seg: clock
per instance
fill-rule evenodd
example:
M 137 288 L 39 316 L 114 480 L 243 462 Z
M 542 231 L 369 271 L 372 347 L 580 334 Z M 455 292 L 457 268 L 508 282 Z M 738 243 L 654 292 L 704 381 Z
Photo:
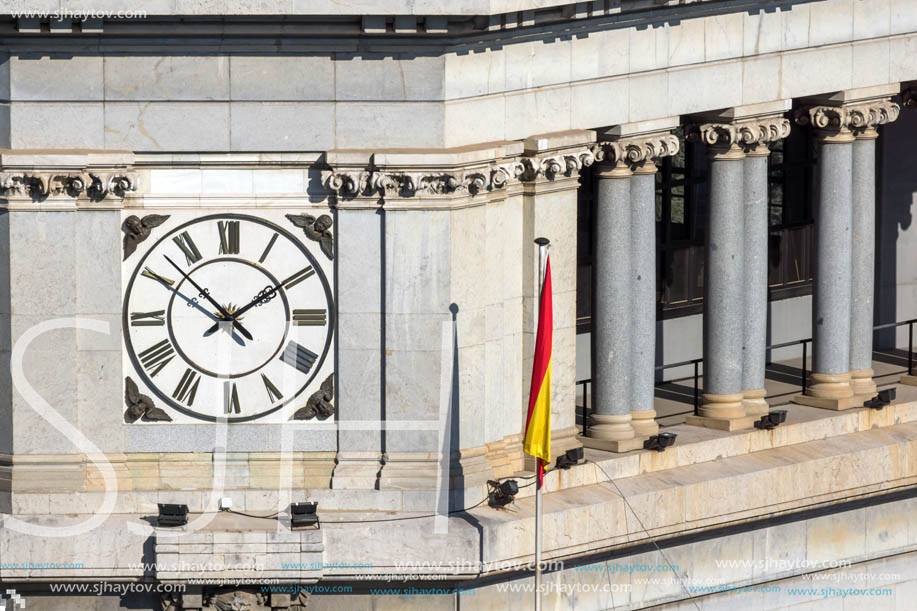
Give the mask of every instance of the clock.
M 196 217 L 155 229 L 157 240 L 133 263 L 129 254 L 152 232 L 132 217 L 138 229 L 129 248 L 125 239 L 123 326 L 126 355 L 141 382 L 167 406 L 191 418 L 210 421 L 225 417 L 230 423 L 263 419 L 289 405 L 294 408 L 323 380 L 319 376 L 331 348 L 334 325 L 332 291 L 318 258 L 298 236 L 266 218 L 237 214 L 221 214 Z M 171 217 L 149 215 L 142 224 L 154 227 Z

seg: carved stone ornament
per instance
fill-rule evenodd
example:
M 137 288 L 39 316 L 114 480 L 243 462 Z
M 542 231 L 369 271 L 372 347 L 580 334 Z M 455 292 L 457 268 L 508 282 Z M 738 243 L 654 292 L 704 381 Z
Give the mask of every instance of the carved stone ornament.
M 595 162 L 594 151 L 585 147 L 577 151 L 527 158 L 512 162 L 492 164 L 463 171 L 399 172 L 374 170 L 331 170 L 325 172 L 324 183 L 326 188 L 340 198 L 369 197 L 405 197 L 447 195 L 456 193 L 474 195 L 481 192 L 503 189 L 513 181 L 529 182 L 541 179 L 553 180 L 561 176 L 571 176 Z
M 730 123 L 712 123 L 690 124 L 686 127 L 686 140 L 702 142 L 710 147 L 727 149 L 735 146 L 740 146 L 747 150 L 786 138 L 790 132 L 790 123 L 787 118 L 780 116 L 774 116 Z
M 107 173 L 75 172 L 0 172 L 0 189 L 4 196 L 27 197 L 34 199 L 42 199 L 65 196 L 76 198 L 84 195 L 93 201 L 101 201 L 111 196 L 122 200 L 127 193 L 136 189 L 137 179 L 134 173 L 115 172 Z
M 306 405 L 295 412 L 290 420 L 309 420 L 317 417 L 318 419 L 323 420 L 335 414 L 335 406 L 333 405 L 334 393 L 334 374 L 332 373 L 322 383 L 319 390 L 312 395 L 307 401 Z
M 152 230 L 166 221 L 170 215 L 157 215 L 146 215 L 142 219 L 135 215 L 131 215 L 126 218 L 121 226 L 124 233 L 123 244 L 123 261 L 136 251 L 137 245 L 147 239 L 151 234 Z
M 904 89 L 901 93 L 901 98 L 902 102 L 901 106 L 905 108 L 917 108 L 917 88 L 910 88 Z
M 801 125 L 811 124 L 815 128 L 828 132 L 836 132 L 851 131 L 856 134 L 896 120 L 900 112 L 900 106 L 889 100 L 875 100 L 869 102 L 844 106 L 809 106 L 798 109 L 795 118 L 796 122 Z
M 647 136 L 600 142 L 593 149 L 595 160 L 611 164 L 624 163 L 631 166 L 656 159 L 676 155 L 679 150 L 679 139 L 671 133 L 661 133 Z
M 330 215 L 321 215 L 317 217 L 305 214 L 301 215 L 286 214 L 286 218 L 297 227 L 302 228 L 306 236 L 310 239 L 319 243 L 321 251 L 327 256 L 329 260 L 333 260 L 333 235 L 331 231 L 333 220 Z
M 129 422 L 135 422 L 140 419 L 146 422 L 171 422 L 172 420 L 164 410 L 155 407 L 152 399 L 146 395 L 140 394 L 138 386 L 129 376 L 125 378 L 125 400 L 127 405 L 127 409 L 125 413 L 125 419 Z
M 162 611 L 306 611 L 311 596 L 306 590 L 300 590 L 294 593 L 272 593 L 254 592 L 242 590 L 231 590 L 229 591 L 206 591 L 201 595 L 187 595 L 172 593 L 162 595 L 160 601 Z

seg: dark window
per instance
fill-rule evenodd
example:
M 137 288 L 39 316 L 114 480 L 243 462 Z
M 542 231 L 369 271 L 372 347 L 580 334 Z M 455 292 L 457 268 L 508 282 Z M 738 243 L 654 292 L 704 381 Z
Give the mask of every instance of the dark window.
M 709 166 L 705 148 L 701 143 L 685 142 L 681 129 L 675 131 L 681 142 L 679 155 L 659 161 L 656 180 L 657 313 L 663 319 L 702 312 L 703 304 L 705 214 L 708 197 L 707 175 Z M 812 205 L 815 199 L 815 147 L 808 128 L 795 126 L 788 138 L 771 146 L 769 161 L 769 274 L 770 300 L 779 299 L 811 292 L 814 235 Z M 591 169 L 582 173 L 580 179 L 578 225 L 578 282 L 577 319 L 579 331 L 588 331 L 592 307 L 592 262 L 594 254 L 594 178 Z

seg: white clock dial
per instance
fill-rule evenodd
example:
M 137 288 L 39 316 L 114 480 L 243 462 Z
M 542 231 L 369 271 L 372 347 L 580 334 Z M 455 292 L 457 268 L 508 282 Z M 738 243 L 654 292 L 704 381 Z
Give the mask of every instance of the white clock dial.
M 186 414 L 209 421 L 223 416 L 232 421 L 248 421 L 268 415 L 300 396 L 313 383 L 330 349 L 333 329 L 333 307 L 330 286 L 317 260 L 300 240 L 280 226 L 261 218 L 236 214 L 198 217 L 165 233 L 138 259 L 126 285 L 123 316 L 125 342 L 130 358 L 141 380 L 167 405 Z

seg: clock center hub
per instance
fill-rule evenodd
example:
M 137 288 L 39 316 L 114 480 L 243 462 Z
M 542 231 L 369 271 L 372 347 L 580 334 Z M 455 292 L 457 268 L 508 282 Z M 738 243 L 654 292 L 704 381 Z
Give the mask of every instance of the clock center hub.
M 169 303 L 167 319 L 168 329 L 177 351 L 189 364 L 205 374 L 222 378 L 232 378 L 244 376 L 256 371 L 278 355 L 286 338 L 290 310 L 284 290 L 269 291 L 279 283 L 276 278 L 259 265 L 238 258 L 224 257 L 204 262 L 187 273 L 219 306 L 219 310 L 189 282 L 183 279 L 177 283 Z M 232 316 L 260 295 L 258 304 L 248 309 L 239 317 Z M 246 337 L 231 321 L 242 321 L 251 338 Z M 217 330 L 213 330 L 214 323 L 222 323 Z

